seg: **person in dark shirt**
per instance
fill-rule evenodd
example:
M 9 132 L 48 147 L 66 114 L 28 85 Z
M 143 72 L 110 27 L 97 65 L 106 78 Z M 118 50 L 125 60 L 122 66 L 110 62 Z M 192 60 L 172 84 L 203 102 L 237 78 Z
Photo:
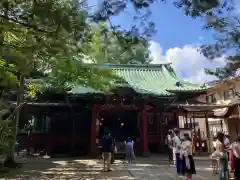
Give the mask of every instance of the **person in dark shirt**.
M 111 135 L 111 133 L 107 133 L 109 134 L 105 135 L 101 138 L 101 142 L 100 142 L 102 149 L 102 156 L 104 163 L 103 171 L 105 172 L 106 166 L 107 166 L 107 170 L 108 172 L 112 170 L 110 170 L 111 158 L 111 154 L 113 150 L 113 139 Z M 107 161 L 107 165 L 106 164 Z

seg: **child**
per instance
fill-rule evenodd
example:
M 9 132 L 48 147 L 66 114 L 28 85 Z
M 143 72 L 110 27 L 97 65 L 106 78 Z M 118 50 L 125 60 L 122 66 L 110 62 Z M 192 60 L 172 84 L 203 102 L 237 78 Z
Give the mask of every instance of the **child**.
M 185 179 L 188 180 L 192 180 L 192 175 L 195 174 L 196 174 L 195 165 L 192 153 L 192 144 L 191 140 L 189 136 L 190 135 L 186 133 L 185 135 L 184 133 L 184 140 L 181 145 L 181 149 L 180 152 L 182 160 L 182 169 L 184 174 L 185 172 Z

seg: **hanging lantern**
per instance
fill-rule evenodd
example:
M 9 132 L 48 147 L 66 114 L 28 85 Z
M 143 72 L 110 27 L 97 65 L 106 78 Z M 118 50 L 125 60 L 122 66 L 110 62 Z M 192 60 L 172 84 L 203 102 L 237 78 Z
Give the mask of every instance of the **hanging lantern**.
M 121 127 L 125 126 L 124 125 L 123 121 L 121 124 Z

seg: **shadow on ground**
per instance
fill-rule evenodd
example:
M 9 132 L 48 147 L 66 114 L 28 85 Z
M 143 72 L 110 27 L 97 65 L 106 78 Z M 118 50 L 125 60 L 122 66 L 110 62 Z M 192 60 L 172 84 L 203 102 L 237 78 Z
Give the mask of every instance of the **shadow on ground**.
M 103 168 L 102 162 L 101 160 L 91 159 L 86 160 L 84 159 L 69 159 L 60 158 L 56 159 L 52 158 L 47 159 L 41 158 L 29 158 L 23 166 L 23 167 L 19 169 L 13 170 L 9 173 L 4 175 L 4 177 L 0 177 L 1 180 L 7 179 L 10 180 L 35 180 L 39 179 L 43 180 L 58 179 L 87 180 L 94 180 L 92 179 L 104 180 L 108 179 L 115 180 L 122 180 L 120 179 L 126 180 L 135 179 L 131 173 L 132 170 L 142 171 L 141 165 L 135 166 L 131 169 L 127 164 L 123 163 L 123 161 L 117 160 L 115 162 L 112 166 L 113 172 L 101 172 Z
M 0 174 L 0 180 L 52 180 L 56 179 L 61 180 L 69 179 L 74 180 L 123 180 L 142 179 L 151 180 L 158 179 L 165 180 L 176 179 L 176 175 L 174 166 L 169 166 L 167 161 L 165 161 L 160 158 L 138 158 L 136 163 L 129 165 L 120 160 L 116 160 L 112 167 L 113 172 L 101 172 L 103 168 L 102 160 L 98 159 L 81 159 L 59 158 L 51 158 L 47 159 L 43 158 L 30 157 L 26 161 L 22 168 L 14 170 L 7 174 L 2 178 Z M 210 179 L 208 178 L 199 178 L 202 179 Z M 203 169 L 200 166 L 199 169 Z

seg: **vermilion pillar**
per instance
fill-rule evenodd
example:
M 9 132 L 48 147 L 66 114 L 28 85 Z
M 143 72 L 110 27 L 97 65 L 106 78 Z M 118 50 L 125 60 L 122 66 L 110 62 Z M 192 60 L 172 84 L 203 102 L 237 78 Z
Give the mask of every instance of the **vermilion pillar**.
M 48 139 L 48 140 L 47 155 L 50 156 L 52 156 L 52 151 L 54 147 L 55 143 L 53 133 L 52 134 L 53 130 L 54 123 L 53 122 L 53 118 L 50 118 L 49 126 Z
M 91 135 L 90 142 L 90 151 L 91 155 L 96 155 L 97 151 L 96 142 L 96 135 L 97 137 L 96 130 L 96 124 L 98 113 L 98 105 L 94 104 L 92 108 L 92 113 L 91 128 L 91 132 L 90 137 Z
M 141 114 L 141 115 L 142 133 L 141 131 L 142 135 L 141 134 L 142 139 L 142 144 L 143 152 L 143 156 L 149 156 L 150 154 L 150 152 L 148 146 L 148 129 L 147 125 L 148 127 L 147 118 L 147 113 L 145 109 L 144 108 Z

